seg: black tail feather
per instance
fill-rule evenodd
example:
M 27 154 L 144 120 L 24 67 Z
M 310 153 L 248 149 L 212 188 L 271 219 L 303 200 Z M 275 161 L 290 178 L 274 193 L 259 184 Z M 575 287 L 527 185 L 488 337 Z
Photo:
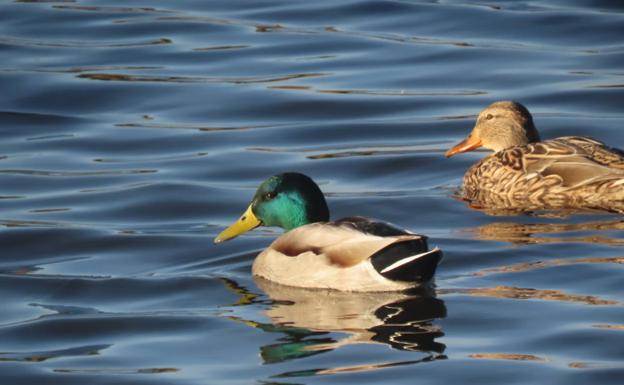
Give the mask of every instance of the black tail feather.
M 386 247 L 372 256 L 371 260 L 374 267 L 381 275 L 391 280 L 423 283 L 431 280 L 442 257 L 442 251 L 438 249 L 427 251 L 426 239 L 419 239 L 397 242 Z

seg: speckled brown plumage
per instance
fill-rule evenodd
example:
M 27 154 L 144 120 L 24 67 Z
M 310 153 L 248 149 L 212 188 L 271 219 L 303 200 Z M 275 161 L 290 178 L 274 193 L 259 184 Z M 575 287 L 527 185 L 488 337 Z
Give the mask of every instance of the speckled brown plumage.
M 560 208 L 575 206 L 589 208 L 599 208 L 612 211 L 622 211 L 624 207 L 624 157 L 617 150 L 613 151 L 602 143 L 592 139 L 580 137 L 564 137 L 556 139 L 503 150 L 486 157 L 467 171 L 464 177 L 464 191 L 467 198 L 492 206 L 504 207 L 525 206 L 532 208 Z

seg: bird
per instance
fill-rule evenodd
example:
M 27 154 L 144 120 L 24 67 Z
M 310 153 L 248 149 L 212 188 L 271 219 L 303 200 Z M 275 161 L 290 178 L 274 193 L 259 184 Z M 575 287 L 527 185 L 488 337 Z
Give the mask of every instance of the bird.
M 301 173 L 289 172 L 271 176 L 260 185 L 247 209 L 237 221 L 219 234 L 214 240 L 215 245 L 260 226 L 276 226 L 287 230 L 255 258 L 252 267 L 252 274 L 283 285 L 309 288 L 359 292 L 399 291 L 427 284 L 431 281 L 442 256 L 442 251 L 438 247 L 429 250 L 426 236 L 413 233 L 385 222 L 359 216 L 349 217 L 333 221 L 329 221 L 329 210 L 324 195 L 316 183 L 309 177 Z
M 495 151 L 468 169 L 463 178 L 464 198 L 484 207 L 543 209 L 592 209 L 624 213 L 624 152 L 593 138 L 580 136 L 566 136 L 542 141 L 533 121 L 532 115 L 526 107 L 516 101 L 497 101 L 488 106 L 479 113 L 474 127 L 468 137 L 447 151 L 447 157 L 481 147 Z

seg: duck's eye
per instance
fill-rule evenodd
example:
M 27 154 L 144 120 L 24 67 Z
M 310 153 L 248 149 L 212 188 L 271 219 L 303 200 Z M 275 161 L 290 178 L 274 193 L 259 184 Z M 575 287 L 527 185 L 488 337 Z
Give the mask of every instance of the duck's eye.
M 272 191 L 271 192 L 267 192 L 264 196 L 266 200 L 271 200 L 277 196 L 277 193 Z
M 485 118 L 486 120 L 490 120 L 493 119 L 493 115 L 491 114 L 487 114 Z

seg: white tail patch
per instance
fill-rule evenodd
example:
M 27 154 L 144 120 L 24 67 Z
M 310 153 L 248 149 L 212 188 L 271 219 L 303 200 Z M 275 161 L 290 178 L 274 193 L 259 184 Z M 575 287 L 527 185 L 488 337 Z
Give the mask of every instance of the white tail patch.
M 435 248 L 427 252 L 426 252 L 408 257 L 400 260 L 388 266 L 381 271 L 381 274 L 385 273 L 389 271 L 393 270 L 410 262 L 421 257 L 437 252 L 440 250 L 437 246 Z
M 540 175 L 536 172 L 532 172 L 532 173 L 527 174 L 525 177 L 526 180 L 530 180 L 534 178 L 539 176 Z
M 624 184 L 624 179 L 621 179 L 611 184 L 611 187 L 613 187 Z

